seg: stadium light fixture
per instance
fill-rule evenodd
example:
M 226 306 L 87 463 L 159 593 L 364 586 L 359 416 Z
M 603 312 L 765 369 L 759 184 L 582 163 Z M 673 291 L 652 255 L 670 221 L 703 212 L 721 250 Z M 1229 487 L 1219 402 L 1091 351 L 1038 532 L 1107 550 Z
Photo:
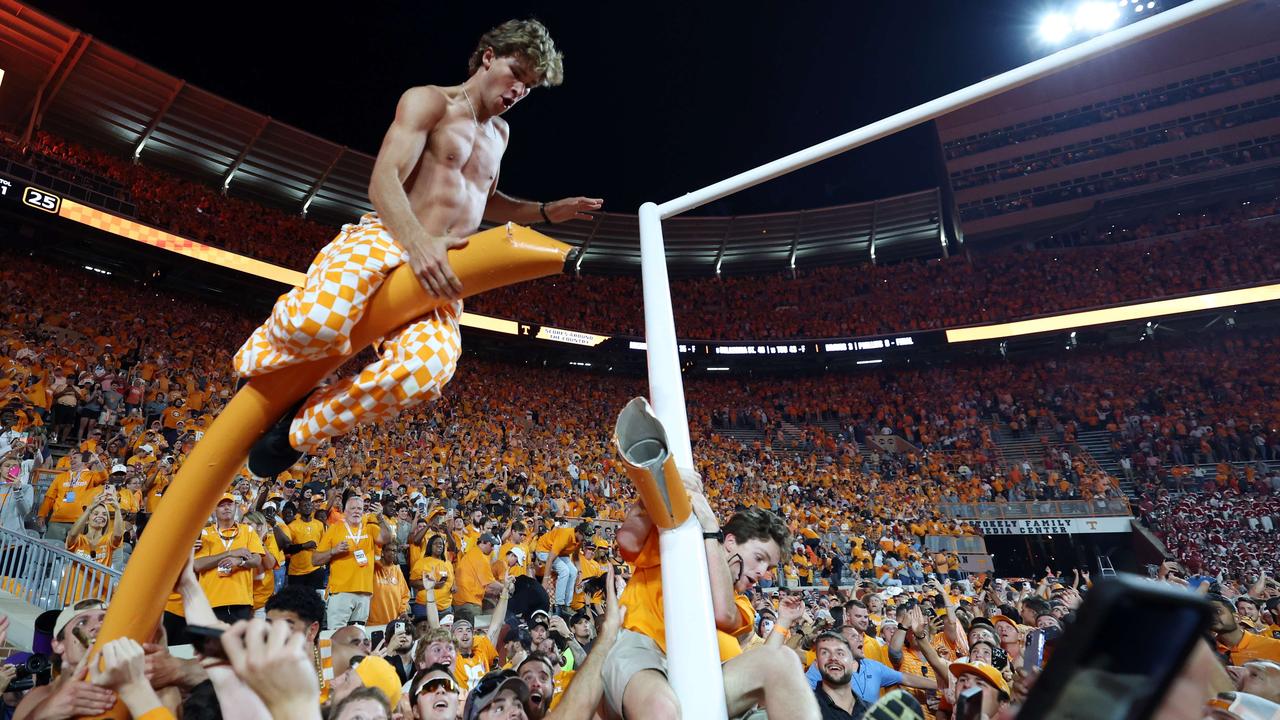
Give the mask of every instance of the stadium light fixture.
M 1075 29 L 1082 32 L 1095 33 L 1103 32 L 1111 28 L 1119 21 L 1120 15 L 1117 5 L 1097 0 L 1091 0 L 1078 6 L 1074 14 L 1073 23 Z
M 1053 13 L 1048 15 L 1041 21 L 1038 31 L 1040 38 L 1049 44 L 1057 44 L 1062 42 L 1071 34 L 1073 27 L 1071 19 L 1061 13 Z

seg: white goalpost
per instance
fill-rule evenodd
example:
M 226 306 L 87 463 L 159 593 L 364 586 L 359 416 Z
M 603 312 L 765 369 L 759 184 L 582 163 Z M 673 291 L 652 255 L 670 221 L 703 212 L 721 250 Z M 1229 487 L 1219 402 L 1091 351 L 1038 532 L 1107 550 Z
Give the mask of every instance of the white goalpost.
M 1086 41 L 983 81 L 660 204 L 647 202 L 638 209 L 650 401 L 664 428 L 677 465 L 682 468 L 694 468 L 675 331 L 662 230 L 662 220 L 850 150 L 1119 49 L 1248 1 L 1244 0 L 1194 0 Z M 691 517 L 683 525 L 660 535 L 669 680 L 679 701 L 683 718 L 710 719 L 727 717 L 703 540 L 697 521 Z

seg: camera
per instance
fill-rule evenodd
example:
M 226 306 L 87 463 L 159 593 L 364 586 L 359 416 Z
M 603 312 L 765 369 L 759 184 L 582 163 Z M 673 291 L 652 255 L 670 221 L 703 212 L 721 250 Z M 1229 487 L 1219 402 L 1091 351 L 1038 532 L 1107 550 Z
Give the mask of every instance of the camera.
M 51 662 L 47 655 L 41 654 L 33 654 L 22 663 L 15 666 L 16 670 L 15 676 L 7 688 L 7 692 L 19 692 L 29 690 L 38 685 L 43 685 L 50 682 Z

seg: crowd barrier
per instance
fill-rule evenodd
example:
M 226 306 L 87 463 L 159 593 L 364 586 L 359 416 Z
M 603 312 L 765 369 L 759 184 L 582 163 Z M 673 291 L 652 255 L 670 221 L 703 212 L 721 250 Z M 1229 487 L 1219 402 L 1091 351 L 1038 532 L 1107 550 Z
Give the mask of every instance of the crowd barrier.
M 109 602 L 120 578 L 120 572 L 33 536 L 0 528 L 0 589 L 42 610 L 56 610 L 85 598 L 96 598 Z

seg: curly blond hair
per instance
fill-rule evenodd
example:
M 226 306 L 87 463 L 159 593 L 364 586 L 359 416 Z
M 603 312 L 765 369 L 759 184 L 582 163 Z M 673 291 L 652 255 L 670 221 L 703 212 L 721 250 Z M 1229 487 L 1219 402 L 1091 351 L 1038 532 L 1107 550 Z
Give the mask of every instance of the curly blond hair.
M 469 60 L 469 74 L 474 74 L 480 67 L 484 52 L 491 47 L 497 57 L 517 56 L 529 61 L 539 78 L 539 86 L 559 86 L 563 80 L 563 56 L 557 49 L 546 27 L 536 19 L 523 20 L 509 20 L 483 34 Z

